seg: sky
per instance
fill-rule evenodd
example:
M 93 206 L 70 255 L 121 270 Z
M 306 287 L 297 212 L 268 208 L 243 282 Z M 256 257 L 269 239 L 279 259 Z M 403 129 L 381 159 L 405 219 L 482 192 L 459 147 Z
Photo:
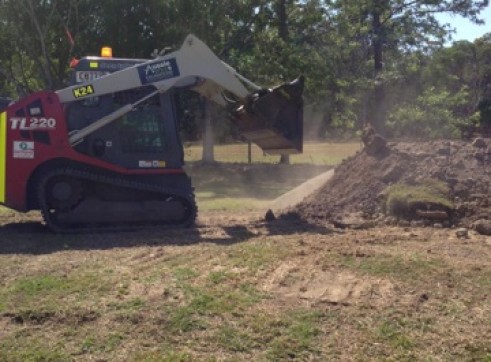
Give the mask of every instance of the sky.
M 489 6 L 482 11 L 479 17 L 485 21 L 485 25 L 477 25 L 459 16 L 454 16 L 443 14 L 438 15 L 438 19 L 443 23 L 449 23 L 451 27 L 456 28 L 456 33 L 452 35 L 453 37 L 453 41 L 462 40 L 467 40 L 471 42 L 480 37 L 486 33 L 491 32 L 491 6 Z

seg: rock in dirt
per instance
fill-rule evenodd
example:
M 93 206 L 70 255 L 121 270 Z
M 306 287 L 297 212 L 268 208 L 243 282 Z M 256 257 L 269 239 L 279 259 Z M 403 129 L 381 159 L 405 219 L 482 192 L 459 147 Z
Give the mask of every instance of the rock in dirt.
M 270 222 L 276 220 L 276 216 L 275 215 L 271 209 L 270 209 L 266 212 L 265 217 L 265 221 Z
M 477 139 L 476 137 L 472 143 L 473 147 L 480 148 L 485 148 L 487 147 L 487 143 L 486 142 L 483 138 L 479 137 Z
M 456 233 L 457 238 L 462 239 L 468 239 L 469 237 L 468 229 L 466 228 L 461 228 L 457 229 L 455 233 Z
M 491 220 L 486 220 L 482 219 L 474 222 L 472 226 L 477 232 L 483 235 L 491 235 Z
M 333 225 L 338 228 L 345 229 L 345 228 L 358 229 L 367 229 L 374 226 L 373 222 L 365 220 L 360 213 L 351 213 L 353 214 L 344 215 L 334 220 L 333 221 Z
M 387 151 L 387 143 L 386 139 L 376 132 L 373 127 L 369 126 L 365 127 L 362 134 L 362 141 L 365 147 L 365 150 L 368 155 L 380 155 Z

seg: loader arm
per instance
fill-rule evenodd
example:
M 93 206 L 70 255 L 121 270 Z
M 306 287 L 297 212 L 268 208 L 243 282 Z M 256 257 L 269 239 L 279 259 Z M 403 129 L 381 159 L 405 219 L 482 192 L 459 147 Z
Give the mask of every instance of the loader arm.
M 297 153 L 302 151 L 303 139 L 303 129 L 302 118 L 303 104 L 302 99 L 303 79 L 271 89 L 263 89 L 241 75 L 229 65 L 223 62 L 209 49 L 207 45 L 193 35 L 188 35 L 180 49 L 166 55 L 107 75 L 89 82 L 65 88 L 56 92 L 61 103 L 68 103 L 90 97 L 95 97 L 150 85 L 156 88 L 155 93 L 163 93 L 172 88 L 188 88 L 221 105 L 229 108 L 230 117 L 244 137 L 255 143 L 266 152 L 280 154 Z M 131 111 L 141 101 L 137 101 L 98 120 L 86 128 L 73 133 L 69 138 L 73 146 L 86 136 Z M 231 94 L 233 97 L 225 97 L 224 93 Z

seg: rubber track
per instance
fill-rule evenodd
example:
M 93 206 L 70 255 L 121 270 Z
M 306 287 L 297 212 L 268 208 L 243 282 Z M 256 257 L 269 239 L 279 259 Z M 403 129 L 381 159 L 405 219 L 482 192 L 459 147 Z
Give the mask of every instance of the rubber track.
M 124 225 L 106 225 L 94 227 L 93 224 L 82 227 L 68 227 L 58 224 L 51 218 L 45 195 L 45 187 L 47 183 L 51 178 L 59 175 L 68 176 L 81 180 L 107 184 L 126 188 L 152 192 L 179 198 L 180 202 L 185 202 L 188 209 L 187 218 L 181 222 L 174 224 L 148 223 L 144 227 L 155 226 L 160 227 L 164 226 L 169 227 L 189 227 L 194 223 L 197 215 L 197 208 L 193 192 L 188 194 L 174 188 L 160 187 L 157 185 L 131 181 L 124 178 L 107 176 L 94 173 L 88 171 L 69 168 L 63 168 L 50 171 L 41 176 L 37 192 L 41 213 L 46 225 L 53 231 L 57 233 L 89 232 L 110 231 L 123 231 L 134 230 L 143 227 L 138 225 L 132 225 L 127 223 Z

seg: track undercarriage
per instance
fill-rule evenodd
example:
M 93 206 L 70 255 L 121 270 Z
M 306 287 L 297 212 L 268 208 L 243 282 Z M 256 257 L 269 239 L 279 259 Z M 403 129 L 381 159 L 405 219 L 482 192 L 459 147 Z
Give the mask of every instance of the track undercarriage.
M 116 176 L 75 169 L 60 168 L 42 174 L 39 179 L 37 193 L 38 204 L 45 222 L 50 229 L 56 232 L 82 232 L 131 230 L 139 227 L 156 226 L 191 226 L 195 221 L 197 210 L 193 192 L 190 184 L 174 186 L 170 185 L 153 183 L 147 180 L 129 179 Z

